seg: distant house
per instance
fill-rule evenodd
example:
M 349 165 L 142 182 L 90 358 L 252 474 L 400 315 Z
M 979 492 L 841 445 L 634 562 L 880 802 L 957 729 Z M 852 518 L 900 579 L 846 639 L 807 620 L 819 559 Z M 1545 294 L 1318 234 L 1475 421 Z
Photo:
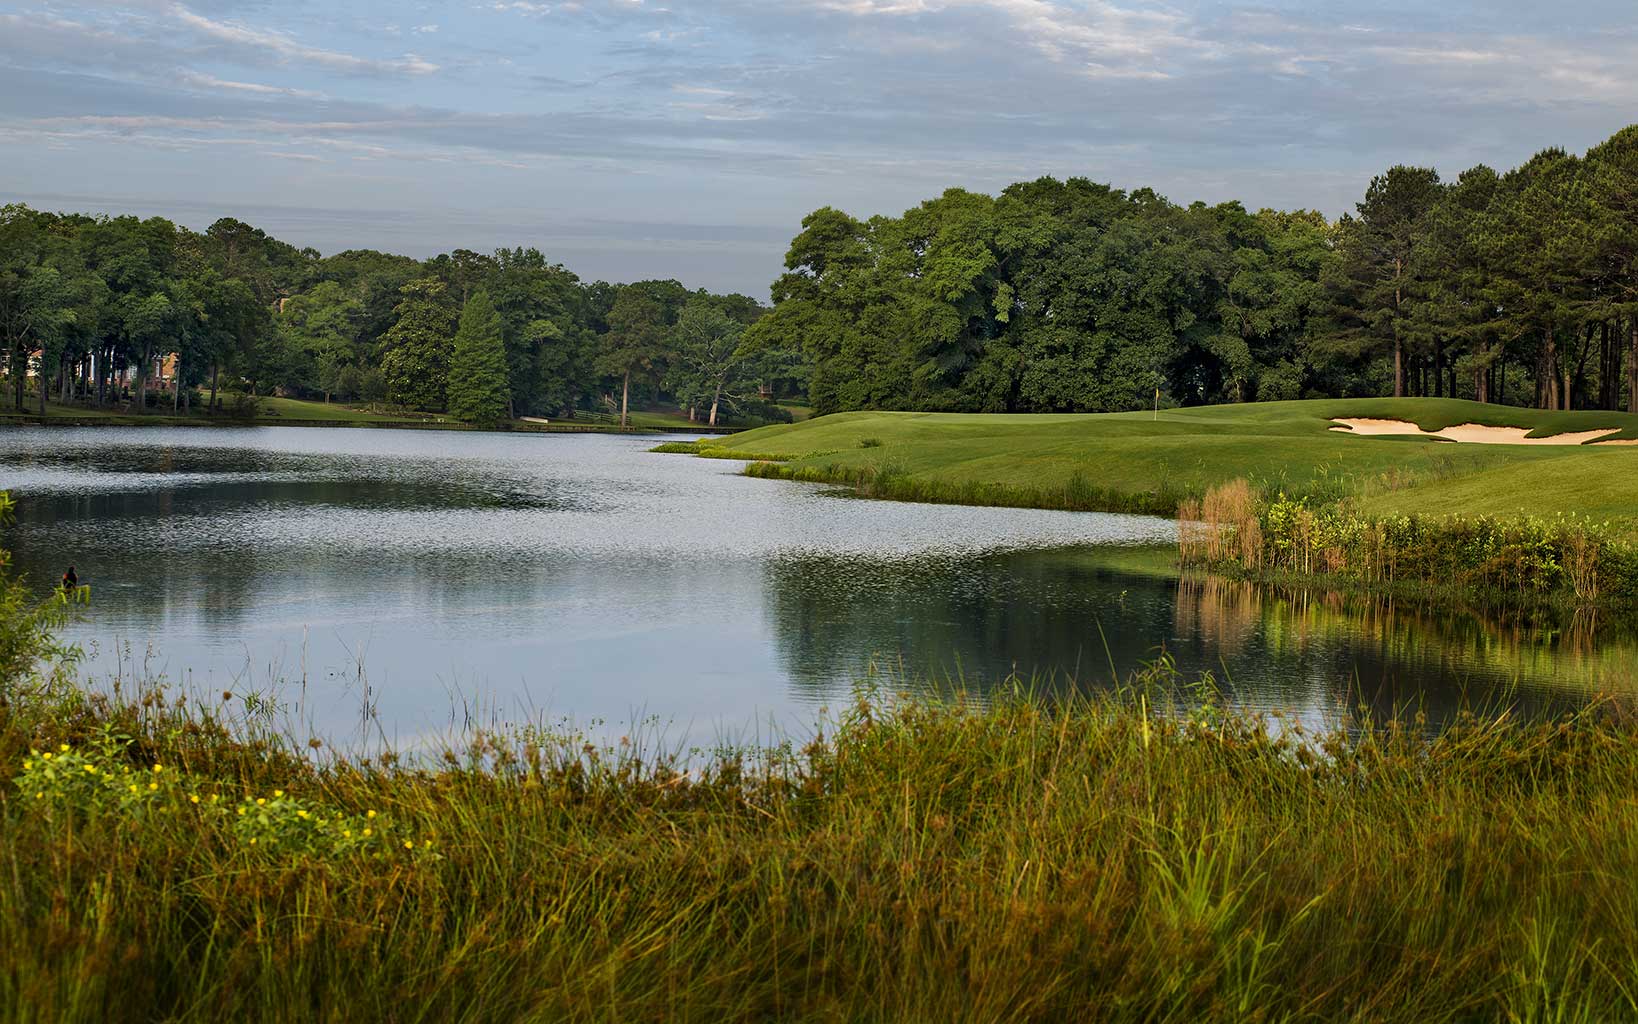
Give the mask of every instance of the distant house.
M 171 352 L 155 357 L 149 369 L 148 382 L 150 389 L 169 390 L 174 387 L 179 365 L 179 353 Z M 40 375 L 44 349 L 36 348 L 29 353 L 25 378 L 32 380 Z M 134 366 L 128 365 L 111 375 L 111 381 L 116 384 L 134 384 L 136 376 Z

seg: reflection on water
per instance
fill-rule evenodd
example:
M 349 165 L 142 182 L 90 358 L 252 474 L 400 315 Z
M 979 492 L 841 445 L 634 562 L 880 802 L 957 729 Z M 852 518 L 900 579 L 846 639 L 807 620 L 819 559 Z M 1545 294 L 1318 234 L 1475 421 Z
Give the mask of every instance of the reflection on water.
M 1470 615 L 1436 615 L 1332 595 L 1274 592 L 1216 581 L 1173 581 L 1111 570 L 1094 546 L 1169 539 L 1171 524 L 1141 517 L 898 504 L 838 498 L 815 486 L 740 478 L 735 463 L 646 454 L 654 439 L 278 428 L 100 430 L 0 429 L 0 484 L 21 498 L 19 522 L 5 536 L 24 569 L 47 582 L 72 561 L 94 589 L 94 611 L 77 636 L 95 646 L 90 668 L 100 675 L 148 671 L 204 689 L 244 691 L 285 679 L 284 699 L 332 737 L 351 728 L 362 703 L 378 710 L 381 728 L 401 739 L 449 725 L 451 710 L 476 695 L 502 716 L 564 715 L 619 724 L 649 713 L 703 739 L 769 720 L 798 726 L 868 673 L 984 690 L 1014 675 L 1056 687 L 1102 687 L 1165 649 L 1187 674 L 1208 671 L 1240 702 L 1324 719 L 1362 704 L 1380 710 L 1413 704 L 1440 718 L 1463 701 L 1542 706 L 1625 685 L 1634 645 L 1580 621 L 1559 634 L 1506 628 Z

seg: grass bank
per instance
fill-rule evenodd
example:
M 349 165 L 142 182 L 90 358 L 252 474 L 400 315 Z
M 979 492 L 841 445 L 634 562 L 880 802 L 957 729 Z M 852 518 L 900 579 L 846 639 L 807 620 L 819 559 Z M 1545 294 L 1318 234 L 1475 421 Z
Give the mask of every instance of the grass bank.
M 1320 1021 L 1615 1020 L 1638 1015 L 1638 802 L 1638 722 L 1613 704 L 1547 724 L 1475 716 L 1434 737 L 1392 722 L 1316 736 L 1275 738 L 1261 721 L 1217 710 L 1173 713 L 1152 676 L 1122 696 L 1049 707 L 1031 700 L 854 707 L 818 742 L 719 752 L 688 765 L 637 738 L 608 746 L 541 729 L 475 736 L 436 767 L 317 758 L 210 707 L 180 707 L 162 694 L 121 705 L 64 694 L 13 699 L 0 714 L 0 764 L 11 783 L 0 803 L 0 1000 L 29 1020 L 967 1020 Z
M 839 414 L 736 434 L 705 445 L 780 462 L 779 469 L 757 468 L 760 474 L 872 487 L 883 497 L 1173 514 L 1176 496 L 1201 498 L 1207 489 L 1241 477 L 1263 491 L 1331 501 L 1347 498 L 1371 513 L 1542 515 L 1570 512 L 1611 522 L 1620 530 L 1638 536 L 1638 448 L 1525 447 L 1452 443 L 1413 437 L 1352 437 L 1329 430 L 1333 417 L 1404 419 L 1429 430 L 1467 423 L 1524 427 L 1539 435 L 1604 428 L 1620 429 L 1616 438 L 1638 438 L 1638 416 L 1603 411 L 1545 412 L 1446 399 L 1359 399 L 1269 403 L 1098 415 L 983 415 L 861 412 Z

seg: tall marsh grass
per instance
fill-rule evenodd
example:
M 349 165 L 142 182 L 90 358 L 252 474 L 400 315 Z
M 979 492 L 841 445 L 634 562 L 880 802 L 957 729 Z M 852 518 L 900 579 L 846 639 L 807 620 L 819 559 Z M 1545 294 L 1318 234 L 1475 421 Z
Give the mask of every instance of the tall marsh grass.
M 1207 702 L 1184 704 L 1162 666 L 1118 694 L 1048 704 L 1020 694 L 988 703 L 857 703 L 812 742 L 722 751 L 688 764 L 636 737 L 610 743 L 539 729 L 480 734 L 434 763 L 324 759 L 157 691 L 123 704 L 51 690 L 20 691 L 0 712 L 0 903 L 0 1002 L 10 1020 L 661 1021 L 1606 1021 L 1638 1018 L 1638 721 L 1615 704 L 1545 723 L 1470 714 L 1435 736 L 1411 722 L 1364 722 L 1314 735 Z
M 1344 504 L 1317 504 L 1305 499 L 1258 495 L 1241 479 L 1210 490 L 1202 501 L 1185 500 L 1178 507 L 1180 560 L 1186 565 L 1230 570 L 1330 576 L 1374 586 L 1427 585 L 1526 598 L 1554 597 L 1581 604 L 1607 603 L 1627 607 L 1638 603 L 1638 548 L 1601 525 L 1580 517 L 1401 516 L 1375 517 L 1360 515 Z

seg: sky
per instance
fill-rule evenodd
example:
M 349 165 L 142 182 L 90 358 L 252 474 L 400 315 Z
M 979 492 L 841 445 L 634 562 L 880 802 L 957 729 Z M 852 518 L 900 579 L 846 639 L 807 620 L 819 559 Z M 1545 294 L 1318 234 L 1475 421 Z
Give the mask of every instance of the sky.
M 860 216 L 898 213 L 953 186 L 989 192 L 1044 175 L 1087 177 L 1123 188 L 1153 187 L 1176 202 L 1240 200 L 1250 207 L 1316 208 L 1334 217 L 1352 208 L 1372 175 L 1396 163 L 1432 164 L 1449 177 L 1479 162 L 1507 169 L 1550 144 L 1580 152 L 1638 118 L 1638 23 L 1629 0 L 1305 0 L 1251 4 L 1190 0 L 482 0 L 472 2 L 253 0 L 0 3 L 0 200 L 53 209 L 166 216 L 198 230 L 227 214 L 324 253 L 367 246 L 422 257 L 457 248 L 533 245 L 589 280 L 675 277 L 688 286 L 740 291 L 764 299 L 804 214 L 827 204 Z

